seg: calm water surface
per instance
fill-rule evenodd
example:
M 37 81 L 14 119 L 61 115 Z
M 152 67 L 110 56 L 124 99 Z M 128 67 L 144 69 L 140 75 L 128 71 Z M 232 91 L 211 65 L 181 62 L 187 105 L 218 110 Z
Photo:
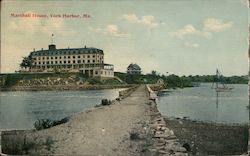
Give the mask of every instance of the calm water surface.
M 200 87 L 187 88 L 174 90 L 171 92 L 166 92 L 159 96 L 157 100 L 159 111 L 164 115 L 171 117 L 178 117 L 180 118 L 187 117 L 194 120 L 207 121 L 211 122 L 224 123 L 248 123 L 248 115 L 249 113 L 247 108 L 248 104 L 248 96 L 247 92 L 248 84 L 241 84 L 233 85 L 234 89 L 230 92 L 219 92 L 218 99 L 218 104 L 216 104 L 216 94 L 215 90 L 211 89 L 211 84 L 201 84 Z
M 51 91 L 29 92 L 0 92 L 0 129 L 22 129 L 33 128 L 33 123 L 38 119 L 45 119 L 43 118 L 52 119 L 60 119 L 71 115 L 74 113 L 82 111 L 84 109 L 93 107 L 101 102 L 101 99 L 105 98 L 110 99 L 115 99 L 118 95 L 119 90 L 123 89 L 109 89 L 107 90 L 96 90 L 74 91 Z

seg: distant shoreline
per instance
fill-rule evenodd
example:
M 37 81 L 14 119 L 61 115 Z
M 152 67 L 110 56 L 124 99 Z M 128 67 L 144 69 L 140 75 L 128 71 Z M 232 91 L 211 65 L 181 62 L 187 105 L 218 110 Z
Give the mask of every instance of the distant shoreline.
M 0 87 L 0 91 L 57 91 L 74 90 L 88 90 L 105 89 L 110 89 L 123 88 L 127 88 L 133 86 L 132 84 L 121 84 L 117 85 L 59 85 L 41 86 L 20 86 L 4 87 Z

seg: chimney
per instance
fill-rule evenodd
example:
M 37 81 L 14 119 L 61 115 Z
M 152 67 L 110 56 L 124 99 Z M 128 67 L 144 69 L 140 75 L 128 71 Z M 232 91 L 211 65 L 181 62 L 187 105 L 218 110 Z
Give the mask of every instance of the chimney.
M 50 45 L 49 46 L 49 50 L 55 50 L 56 49 L 56 45 L 52 44 Z

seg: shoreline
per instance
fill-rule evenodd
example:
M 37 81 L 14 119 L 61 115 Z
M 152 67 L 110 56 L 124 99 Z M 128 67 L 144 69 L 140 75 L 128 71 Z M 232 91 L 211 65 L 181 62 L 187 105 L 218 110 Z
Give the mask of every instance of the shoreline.
M 248 134 L 248 124 L 229 124 L 209 122 L 191 120 L 187 119 L 181 119 L 171 118 L 164 116 L 164 120 L 166 121 L 167 126 L 175 132 L 175 134 L 183 145 L 186 144 L 190 148 L 188 152 L 190 156 L 191 155 L 239 155 L 243 154 L 247 152 Z
M 6 92 L 9 91 L 65 91 L 70 90 L 74 91 L 83 90 L 91 90 L 112 89 L 123 88 L 127 88 L 135 86 L 134 84 L 122 84 L 120 85 L 61 85 L 41 86 L 22 86 L 4 87 L 0 87 L 0 91 Z

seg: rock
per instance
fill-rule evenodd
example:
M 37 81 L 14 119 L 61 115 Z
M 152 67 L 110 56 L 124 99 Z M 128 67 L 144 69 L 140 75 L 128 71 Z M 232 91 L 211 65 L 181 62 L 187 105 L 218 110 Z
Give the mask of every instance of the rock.
M 159 150 L 158 153 L 161 154 L 168 154 L 168 152 L 164 150 Z

